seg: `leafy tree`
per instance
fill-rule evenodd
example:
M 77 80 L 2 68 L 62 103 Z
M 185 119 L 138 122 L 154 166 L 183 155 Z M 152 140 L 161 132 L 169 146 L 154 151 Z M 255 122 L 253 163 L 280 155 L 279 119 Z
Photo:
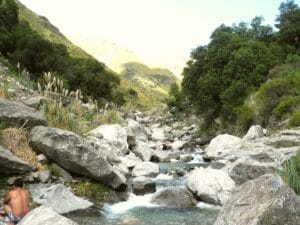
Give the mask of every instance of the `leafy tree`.
M 236 107 L 241 106 L 248 95 L 267 79 L 268 71 L 275 65 L 283 60 L 284 54 L 280 46 L 273 42 L 274 38 L 274 33 L 271 27 L 262 25 L 263 17 L 255 17 L 250 24 L 242 22 L 231 27 L 223 25 L 219 26 L 211 35 L 211 41 L 208 46 L 201 46 L 192 51 L 191 58 L 183 72 L 184 77 L 182 82 L 183 92 L 189 100 L 196 108 L 198 112 L 205 116 L 207 122 L 209 123 L 219 116 L 223 117 L 226 121 L 236 119 Z
M 178 110 L 183 110 L 182 105 L 183 99 L 183 95 L 181 91 L 180 90 L 179 85 L 175 82 L 171 84 L 169 91 L 169 98 L 167 99 L 167 103 L 169 107 L 177 107 Z
M 10 30 L 14 25 L 18 23 L 18 7 L 14 0 L 2 0 L 0 3 L 0 27 L 4 28 L 5 29 Z
M 277 18 L 277 22 L 276 27 L 280 29 L 279 34 L 279 41 L 282 43 L 293 46 L 298 54 L 300 53 L 300 10 L 297 4 L 294 3 L 294 1 L 288 1 L 284 3 L 281 3 L 279 8 L 280 14 Z

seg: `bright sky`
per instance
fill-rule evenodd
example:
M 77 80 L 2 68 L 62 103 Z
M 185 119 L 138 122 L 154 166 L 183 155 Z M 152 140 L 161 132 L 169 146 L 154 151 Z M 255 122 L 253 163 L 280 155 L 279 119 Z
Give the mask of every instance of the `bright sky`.
M 184 59 L 188 59 L 191 49 L 209 42 L 209 36 L 216 27 L 223 23 L 230 25 L 235 22 L 245 21 L 248 22 L 257 15 L 263 15 L 265 19 L 265 23 L 273 25 L 278 11 L 278 7 L 283 0 L 19 0 L 29 8 L 37 13 L 46 17 L 67 36 L 70 35 L 84 35 L 88 37 L 99 38 L 112 42 L 129 49 L 145 60 L 145 63 L 151 64 L 164 65 L 169 68 L 175 68 L 181 70 L 184 65 Z M 300 0 L 294 0 L 299 6 Z

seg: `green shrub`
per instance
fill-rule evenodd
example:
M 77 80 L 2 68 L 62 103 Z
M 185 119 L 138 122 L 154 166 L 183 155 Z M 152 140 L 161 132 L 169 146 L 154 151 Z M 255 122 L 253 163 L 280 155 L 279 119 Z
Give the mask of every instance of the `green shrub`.
M 284 77 L 271 80 L 263 84 L 258 91 L 256 98 L 257 103 L 258 107 L 258 112 L 259 122 L 263 124 L 268 124 L 269 117 L 271 116 L 274 109 L 278 106 L 279 108 L 273 112 L 276 114 L 281 115 L 281 113 L 284 113 L 284 109 L 288 109 L 287 105 L 288 101 L 279 106 L 278 105 L 285 96 L 297 96 L 298 94 L 297 85 L 299 73 L 293 73 Z M 283 112 L 279 111 L 283 109 Z M 291 103 L 288 104 L 291 105 Z
M 94 200 L 98 200 L 101 198 L 102 194 L 109 191 L 110 189 L 109 187 L 99 182 L 94 181 L 87 179 L 82 179 L 81 181 L 74 186 L 75 192 L 78 196 L 87 197 L 90 199 Z
M 283 170 L 279 172 L 284 181 L 299 195 L 300 193 L 300 150 L 298 150 L 297 154 L 287 162 Z
M 273 109 L 272 113 L 276 118 L 280 119 L 286 116 L 287 114 L 292 112 L 293 108 L 297 106 L 297 103 L 299 103 L 299 97 L 290 96 L 287 96 L 283 97 L 277 106 Z
M 243 106 L 236 107 L 234 110 L 237 116 L 237 125 L 239 130 L 243 131 L 247 131 L 248 129 L 251 125 L 253 121 L 255 116 L 253 111 L 250 107 L 246 105 L 241 105 Z
M 300 111 L 296 111 L 293 113 L 288 125 L 290 126 L 288 127 L 295 127 L 300 126 Z

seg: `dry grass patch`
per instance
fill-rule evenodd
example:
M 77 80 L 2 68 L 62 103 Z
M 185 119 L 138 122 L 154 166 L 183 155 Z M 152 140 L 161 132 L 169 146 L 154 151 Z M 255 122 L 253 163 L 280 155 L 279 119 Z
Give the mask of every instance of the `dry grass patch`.
M 21 129 L 12 128 L 8 128 L 6 129 L 1 131 L 1 133 L 0 144 L 5 148 L 9 150 L 15 155 L 19 158 L 28 163 L 38 168 L 42 166 L 38 163 L 36 154 L 30 147 L 27 140 L 27 134 L 25 130 Z

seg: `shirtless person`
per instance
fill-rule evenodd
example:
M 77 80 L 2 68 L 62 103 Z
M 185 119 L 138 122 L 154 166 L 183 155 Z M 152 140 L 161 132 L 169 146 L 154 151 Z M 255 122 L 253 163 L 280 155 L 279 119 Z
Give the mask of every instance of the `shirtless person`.
M 12 187 L 11 191 L 8 192 L 5 198 L 4 203 L 4 210 L 10 221 L 8 224 L 9 225 L 17 224 L 29 211 L 29 195 L 27 191 L 23 189 L 23 181 L 21 178 L 17 178 L 19 179 L 16 179 Z

